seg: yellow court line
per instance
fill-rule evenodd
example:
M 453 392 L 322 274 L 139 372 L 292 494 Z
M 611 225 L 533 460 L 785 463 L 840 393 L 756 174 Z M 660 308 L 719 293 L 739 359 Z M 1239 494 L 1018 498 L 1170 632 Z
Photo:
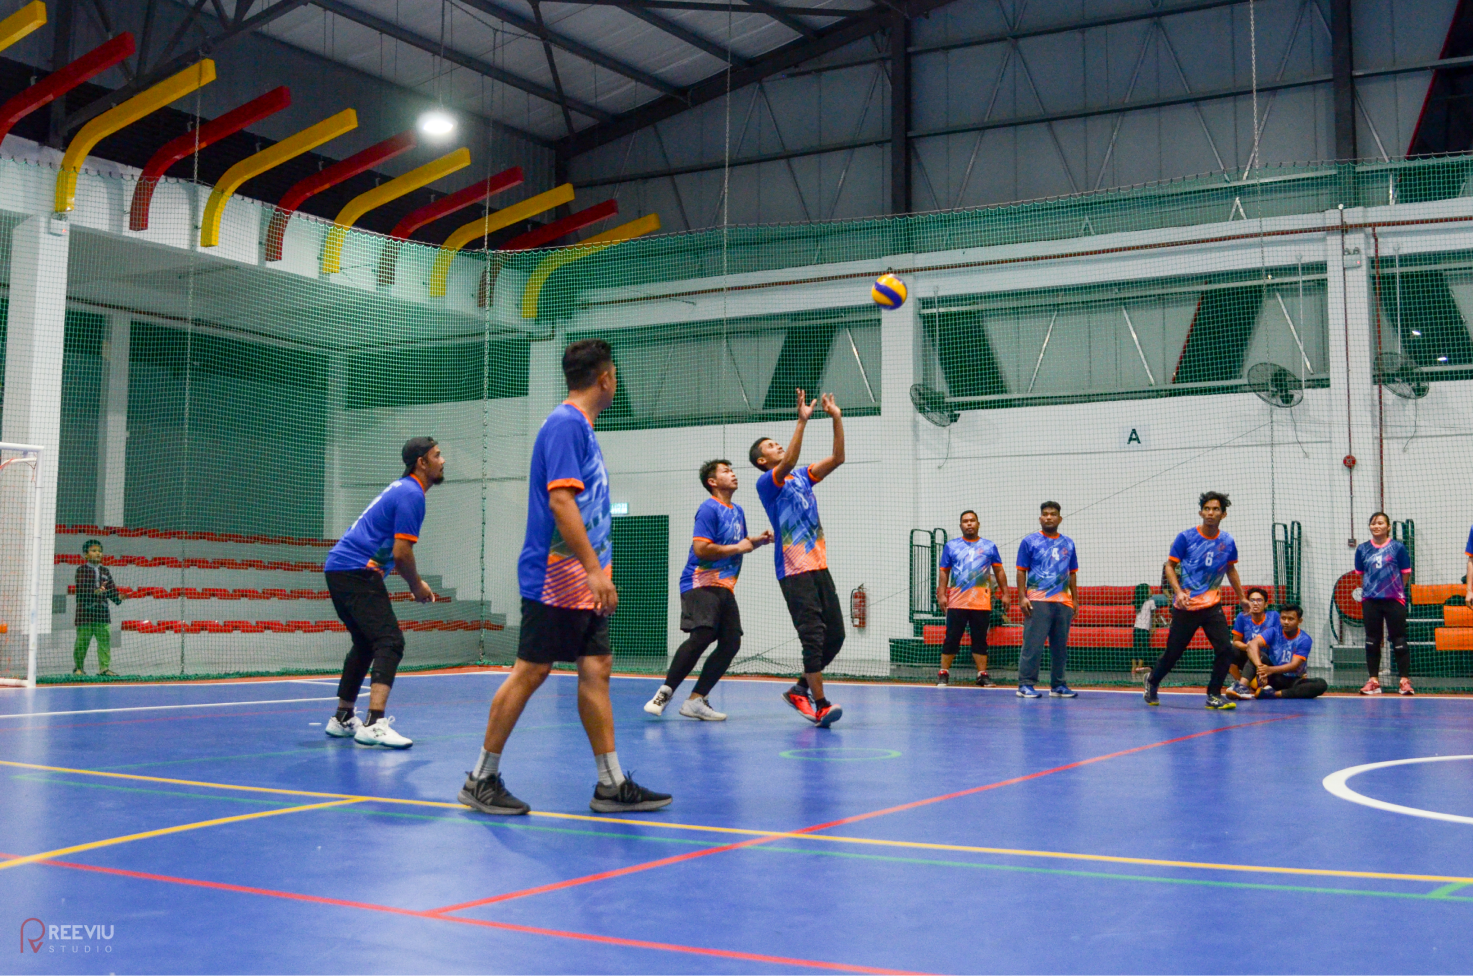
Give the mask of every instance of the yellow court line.
M 1201 862 L 931 843 L 822 834 L 762 830 L 686 824 L 664 821 L 627 819 L 532 810 L 532 816 L 559 819 L 699 832 L 861 845 L 1138 865 L 1215 871 L 1426 882 L 1473 884 L 1473 877 L 1432 875 Z M 207 788 L 324 798 L 347 802 L 372 802 L 468 810 L 464 804 L 441 801 L 328 793 L 197 781 L 48 766 L 0 760 L 0 765 L 55 772 L 116 778 Z
M 46 852 L 23 856 L 0 862 L 0 870 L 99 848 L 214 826 L 356 803 L 360 800 L 339 800 L 330 802 L 313 804 L 233 816 L 180 825 L 75 845 Z

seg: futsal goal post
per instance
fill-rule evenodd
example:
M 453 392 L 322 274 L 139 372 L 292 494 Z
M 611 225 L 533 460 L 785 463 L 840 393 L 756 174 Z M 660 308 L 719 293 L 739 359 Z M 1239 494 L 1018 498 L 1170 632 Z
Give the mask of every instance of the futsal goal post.
M 38 644 L 41 616 L 41 535 L 40 514 L 41 487 L 39 478 L 42 448 L 34 446 L 0 442 L 0 551 L 0 685 L 36 686 Z

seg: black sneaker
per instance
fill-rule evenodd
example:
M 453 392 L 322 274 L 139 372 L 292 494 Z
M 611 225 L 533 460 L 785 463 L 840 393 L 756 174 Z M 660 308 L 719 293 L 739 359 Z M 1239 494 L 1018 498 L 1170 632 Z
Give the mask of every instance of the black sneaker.
M 1149 674 L 1144 678 L 1145 688 L 1143 699 L 1145 703 L 1150 706 L 1159 706 L 1158 690 L 1156 685 L 1151 682 Z
M 653 811 L 669 805 L 672 801 L 671 795 L 656 792 L 640 786 L 627 774 L 622 784 L 616 788 L 597 784 L 590 806 L 593 811 L 603 813 Z
M 466 783 L 460 790 L 457 798 L 462 803 L 480 812 L 498 815 L 524 815 L 530 813 L 530 806 L 508 792 L 501 776 L 497 774 L 477 780 L 468 772 Z
M 977 687 L 985 687 L 991 684 L 990 676 L 986 672 L 978 673 L 975 683 Z
M 1215 696 L 1209 695 L 1206 699 L 1205 707 L 1209 709 L 1218 710 L 1234 710 L 1237 706 L 1235 702 L 1220 695 Z
M 941 669 L 938 673 L 936 686 L 942 688 L 949 687 L 949 671 L 945 669 Z

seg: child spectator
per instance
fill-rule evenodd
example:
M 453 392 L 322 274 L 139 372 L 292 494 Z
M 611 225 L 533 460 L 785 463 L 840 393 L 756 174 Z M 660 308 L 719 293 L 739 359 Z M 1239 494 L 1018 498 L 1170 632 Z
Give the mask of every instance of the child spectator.
M 110 572 L 103 564 L 103 547 L 98 539 L 88 539 L 81 548 L 86 561 L 77 568 L 74 587 L 76 596 L 75 622 L 77 634 L 74 650 L 74 676 L 85 676 L 84 666 L 92 638 L 96 638 L 100 676 L 117 676 L 110 668 L 110 613 L 107 603 L 121 604 L 123 599 Z

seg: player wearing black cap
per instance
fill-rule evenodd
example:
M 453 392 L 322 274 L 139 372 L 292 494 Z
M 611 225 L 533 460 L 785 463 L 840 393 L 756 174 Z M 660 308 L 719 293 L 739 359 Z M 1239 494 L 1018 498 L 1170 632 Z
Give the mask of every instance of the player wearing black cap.
M 416 602 L 432 602 L 434 594 L 418 574 L 413 547 L 418 540 L 426 509 L 425 497 L 430 487 L 444 481 L 444 459 L 433 437 L 411 438 L 402 449 L 405 474 L 382 491 L 333 547 L 323 568 L 335 610 L 352 637 L 352 647 L 346 658 L 339 687 L 339 708 L 324 730 L 330 737 L 353 738 L 362 745 L 409 748 L 413 741 L 392 729 L 393 718 L 384 716 L 389 694 L 405 645 L 385 584 L 386 575 L 396 570 L 404 578 Z M 355 716 L 354 706 L 362 681 L 372 669 L 368 723 Z

